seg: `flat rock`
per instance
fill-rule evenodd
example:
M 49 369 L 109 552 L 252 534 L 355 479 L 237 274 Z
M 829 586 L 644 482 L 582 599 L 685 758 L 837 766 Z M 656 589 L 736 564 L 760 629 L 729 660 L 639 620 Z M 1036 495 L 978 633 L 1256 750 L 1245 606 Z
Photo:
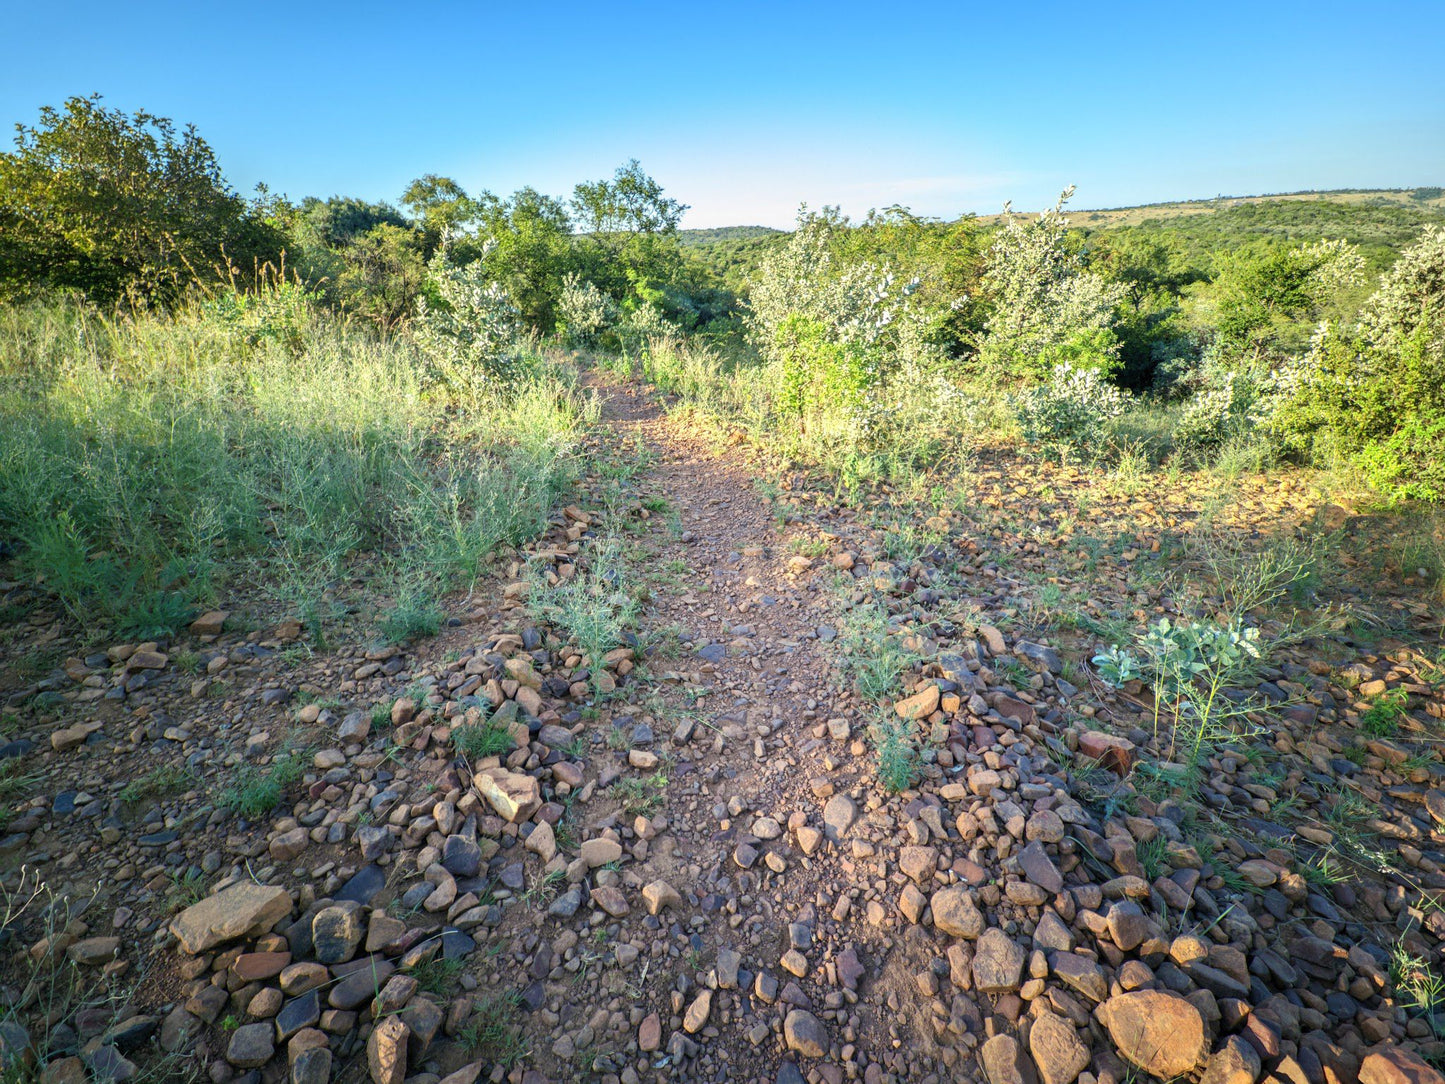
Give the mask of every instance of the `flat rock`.
M 1191 1072 L 1198 1062 L 1204 1042 L 1204 1023 L 1199 1011 L 1191 1002 L 1175 994 L 1152 990 L 1140 990 L 1113 996 L 1100 1006 L 1097 1012 L 1121 1056 L 1153 1076 L 1167 1079 Z
M 195 956 L 219 944 L 268 929 L 292 910 L 291 897 L 285 888 L 243 882 L 232 886 L 187 908 L 171 920 L 170 930 L 178 939 L 184 952 Z
M 828 1034 L 821 1022 L 812 1013 L 799 1009 L 794 1009 L 787 1014 L 784 1023 L 784 1036 L 788 1049 L 806 1057 L 819 1058 L 826 1056 L 829 1046 Z
M 951 936 L 969 939 L 978 938 L 983 932 L 986 924 L 984 917 L 975 904 L 971 891 L 964 885 L 955 885 L 934 891 L 930 903 L 935 927 Z

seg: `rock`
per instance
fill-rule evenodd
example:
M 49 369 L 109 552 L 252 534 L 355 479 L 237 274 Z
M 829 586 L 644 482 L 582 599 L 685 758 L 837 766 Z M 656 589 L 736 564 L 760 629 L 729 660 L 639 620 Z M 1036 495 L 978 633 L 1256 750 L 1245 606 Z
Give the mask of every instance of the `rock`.
M 196 636 L 219 636 L 224 630 L 224 623 L 230 615 L 227 611 L 213 610 L 205 613 L 190 623 L 190 632 Z
M 642 897 L 649 913 L 654 916 L 659 914 L 663 909 L 677 906 L 681 901 L 681 896 L 671 885 L 664 881 L 658 880 L 645 885 L 642 891 Z
M 841 837 L 852 825 L 856 817 L 856 807 L 852 800 L 845 795 L 833 795 L 825 804 L 823 818 L 825 824 L 834 838 Z
M 938 709 L 941 693 L 937 684 L 929 683 L 918 693 L 895 703 L 895 712 L 904 719 L 915 720 L 925 718 Z
M 291 1084 L 329 1084 L 332 1068 L 332 1055 L 329 1047 L 319 1046 L 305 1049 L 297 1053 L 291 1061 Z
M 971 891 L 964 885 L 953 885 L 934 892 L 930 902 L 934 925 L 948 935 L 972 940 L 978 938 L 983 932 L 986 924 L 984 917 L 975 904 Z
M 623 853 L 621 845 L 616 840 L 600 837 L 583 842 L 579 849 L 579 857 L 586 862 L 589 868 L 595 868 L 621 860 Z
M 409 1028 L 398 1016 L 388 1016 L 378 1022 L 367 1042 L 367 1061 L 370 1074 L 374 1084 L 402 1084 L 406 1075 Z
M 1211 1056 L 1198 1084 L 1255 1084 L 1262 1071 L 1261 1061 L 1258 1053 L 1250 1043 L 1240 1036 L 1234 1035 L 1227 1037 L 1216 1052 Z
M 624 917 L 630 913 L 630 907 L 622 890 L 614 885 L 607 885 L 591 890 L 591 900 L 611 917 Z
M 272 838 L 268 848 L 271 858 L 278 862 L 289 862 L 299 856 L 305 849 L 309 841 L 308 830 L 304 827 L 297 827 Z
M 225 1056 L 227 1061 L 240 1068 L 257 1068 L 267 1063 L 275 1053 L 272 1024 L 267 1021 L 240 1026 L 232 1033 Z
M 311 924 L 314 957 L 320 963 L 330 965 L 345 963 L 354 957 L 364 935 L 364 926 L 361 907 L 352 904 L 326 906 L 314 916 Z
M 1121 1055 L 1147 1073 L 1165 1080 L 1191 1072 L 1198 1062 L 1204 1042 L 1204 1023 L 1199 1011 L 1191 1002 L 1175 994 L 1152 990 L 1139 990 L 1114 996 L 1099 1006 L 1097 1014 Z
M 821 1022 L 811 1013 L 800 1009 L 793 1009 L 787 1015 L 784 1022 L 784 1037 L 788 1049 L 809 1058 L 822 1058 L 827 1055 L 829 1046 L 828 1034 Z
M 930 879 L 936 867 L 937 853 L 936 848 L 919 846 L 906 846 L 901 849 L 899 860 L 899 868 L 916 883 L 921 884 Z
M 644 1018 L 638 1029 L 638 1040 L 639 1050 L 645 1053 L 651 1053 L 660 1048 L 662 1030 L 661 1021 L 658 1013 L 654 1012 Z
M 1127 775 L 1133 765 L 1135 745 L 1126 739 L 1098 731 L 1089 730 L 1079 736 L 1079 752 L 1082 757 L 1096 762 L 1122 776 Z
M 40 1084 L 88 1084 L 90 1078 L 85 1063 L 80 1057 L 72 1056 L 54 1060 L 45 1065 L 38 1078 Z
M 1026 957 L 1025 950 L 998 928 L 990 928 L 978 939 L 973 962 L 974 985 L 982 993 L 1002 993 L 1017 990 L 1021 983 L 1022 972 Z
M 704 988 L 687 1008 L 683 1021 L 683 1029 L 693 1035 L 704 1027 L 710 1014 L 713 992 L 709 989 Z
M 170 929 L 180 942 L 183 951 L 191 955 L 197 955 L 217 945 L 253 933 L 264 932 L 292 910 L 291 898 L 286 889 L 276 886 L 265 886 L 244 882 L 232 886 L 189 907 L 172 919 Z
M 1036 1075 L 1032 1066 L 1026 1058 L 1017 1040 L 1013 1036 L 1000 1032 L 987 1040 L 980 1049 L 979 1060 L 989 1084 L 1036 1084 Z
M 533 830 L 528 836 L 524 845 L 527 850 L 539 856 L 544 864 L 550 862 L 557 852 L 557 847 L 554 828 L 550 823 L 539 819 Z
M 519 823 L 530 818 L 541 805 L 540 787 L 536 779 L 527 774 L 495 768 L 479 772 L 474 778 L 474 785 L 482 797 L 486 799 L 499 816 L 510 823 Z
M 1375 1049 L 1361 1061 L 1359 1073 L 1360 1084 L 1443 1084 L 1445 1077 L 1417 1055 L 1396 1046 L 1382 1046 Z
M 1046 852 L 1041 842 L 1036 840 L 1026 845 L 1019 853 L 1018 860 L 1021 868 L 1028 880 L 1052 895 L 1058 894 L 1063 888 L 1063 877 L 1052 860 Z
M 1044 1011 L 1033 1021 L 1029 1034 L 1029 1047 L 1043 1084 L 1071 1084 L 1088 1065 L 1090 1060 L 1089 1049 L 1078 1037 L 1072 1024 L 1052 1012 Z
M 71 961 L 83 966 L 100 966 L 115 958 L 120 942 L 119 937 L 91 937 L 73 943 L 66 950 L 66 954 Z

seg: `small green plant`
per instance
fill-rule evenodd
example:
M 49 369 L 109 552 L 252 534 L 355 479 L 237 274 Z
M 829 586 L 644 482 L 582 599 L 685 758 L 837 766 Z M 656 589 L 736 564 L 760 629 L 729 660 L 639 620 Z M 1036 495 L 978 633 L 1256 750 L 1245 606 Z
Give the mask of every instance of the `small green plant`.
M 1407 714 L 1408 691 L 1400 688 L 1388 690 L 1380 695 L 1360 717 L 1361 728 L 1373 737 L 1392 737 L 1398 732 L 1401 721 Z
M 902 675 L 918 658 L 903 648 L 900 638 L 890 630 L 883 607 L 871 602 L 853 608 L 844 616 L 839 641 L 845 664 L 850 671 L 859 694 L 869 701 L 879 701 L 890 697 L 896 692 Z
M 589 570 L 553 588 L 534 578 L 529 596 L 535 611 L 566 633 L 584 654 L 591 669 L 594 687 L 600 686 L 604 656 L 622 644 L 626 630 L 634 624 L 641 611 L 640 603 L 627 584 L 627 574 L 621 542 L 614 538 L 595 544 Z
M 669 776 L 665 770 L 660 769 L 649 776 L 630 776 L 620 780 L 613 786 L 625 810 L 632 815 L 650 816 L 663 806 L 664 793 L 669 781 Z
M 910 726 L 906 721 L 884 716 L 871 726 L 871 735 L 875 746 L 877 773 L 880 784 L 886 793 L 898 794 L 912 786 L 917 779 L 920 767 L 920 757 Z
M 529 1051 L 517 1019 L 522 1002 L 520 997 L 512 992 L 486 995 L 474 1004 L 472 1014 L 460 1032 L 459 1039 L 470 1057 L 486 1060 L 509 1069 L 528 1055 Z
M 456 982 L 464 967 L 463 960 L 434 957 L 419 965 L 411 971 L 411 976 L 417 981 L 419 990 L 441 997 L 450 997 L 456 989 Z
M 1393 948 L 1390 963 L 1390 977 L 1402 1006 L 1423 1018 L 1438 1037 L 1444 1029 L 1438 1016 L 1445 1007 L 1445 980 L 1423 959 L 1411 953 L 1400 943 Z
M 383 617 L 379 624 L 379 630 L 388 643 L 401 643 L 423 636 L 435 636 L 440 629 L 444 615 L 429 589 L 422 583 L 413 578 L 404 581 L 393 606 Z
M 515 746 L 509 730 L 488 720 L 482 722 L 457 726 L 452 731 L 452 742 L 458 752 L 471 761 L 493 756 L 500 756 L 510 752 Z
M 187 770 L 177 765 L 161 765 L 141 777 L 132 780 L 121 789 L 118 797 L 125 805 L 134 805 L 148 798 L 170 795 L 184 791 L 194 783 L 195 777 Z
M 287 788 L 300 779 L 305 770 L 302 755 L 288 752 L 278 755 L 264 773 L 251 765 L 244 766 L 238 774 L 234 783 L 223 794 L 221 801 L 241 817 L 254 819 L 270 812 L 279 804 Z

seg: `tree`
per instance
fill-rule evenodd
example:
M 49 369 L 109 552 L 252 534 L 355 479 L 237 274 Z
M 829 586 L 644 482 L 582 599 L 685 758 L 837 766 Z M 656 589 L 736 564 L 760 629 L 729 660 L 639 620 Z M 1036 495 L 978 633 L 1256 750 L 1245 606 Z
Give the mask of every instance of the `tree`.
M 573 266 L 571 224 L 565 203 L 527 186 L 504 200 L 484 191 L 476 200 L 481 235 L 490 246 L 485 262 L 488 273 L 504 286 L 528 326 L 544 331 L 552 330 L 556 322 L 555 308 L 564 278 Z
M 69 98 L 62 108 L 43 107 L 37 126 L 18 125 L 14 151 L 0 156 L 0 292 L 17 293 L 36 286 L 80 288 L 101 301 L 127 296 L 160 302 L 174 299 L 191 283 L 217 278 L 228 264 L 249 273 L 258 262 L 279 260 L 285 238 L 225 183 L 213 151 L 191 125 L 179 131 L 171 120 L 141 110 L 133 114 L 105 108 L 98 96 Z
M 1075 189 L 1071 186 L 1061 194 L 1055 206 L 1031 220 L 1023 220 L 1005 207 L 1005 220 L 989 252 L 983 281 L 993 305 L 980 350 L 985 364 L 1006 376 L 1034 381 L 1046 377 L 1055 365 L 1065 361 L 1078 368 L 1112 369 L 1116 364 L 1117 339 L 1113 331 L 1116 308 L 1125 294 L 1125 288 L 1087 270 L 1081 256 L 1069 247 L 1063 208 Z
M 582 274 L 617 299 L 639 305 L 637 285 L 653 289 L 675 285 L 685 270 L 676 234 L 678 225 L 688 206 L 663 195 L 663 187 L 644 172 L 635 158 L 619 168 L 611 179 L 575 185 L 571 207 L 579 234 L 578 253 Z
M 436 239 L 435 246 L 444 252 L 452 239 L 465 231 L 466 227 L 476 219 L 479 211 L 478 205 L 455 180 L 433 174 L 427 174 L 411 182 L 402 196 L 402 203 L 422 224 L 425 231 Z

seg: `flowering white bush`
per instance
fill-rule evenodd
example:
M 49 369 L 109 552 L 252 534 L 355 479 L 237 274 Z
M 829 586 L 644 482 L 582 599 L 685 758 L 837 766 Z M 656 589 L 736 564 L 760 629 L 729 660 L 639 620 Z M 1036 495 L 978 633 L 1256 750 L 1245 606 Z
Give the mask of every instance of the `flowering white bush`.
M 1056 205 L 1030 221 L 1014 214 L 1006 204 L 1004 221 L 989 253 L 983 280 L 994 306 L 981 344 L 984 362 L 1012 376 L 1042 377 L 1060 360 L 1095 368 L 1112 369 L 1117 346 L 1112 330 L 1115 311 L 1127 291 L 1123 283 L 1112 283 L 1085 269 L 1082 257 L 1067 246 L 1068 221 L 1062 210 L 1075 189 L 1071 186 L 1062 193 Z
M 829 208 L 822 214 L 800 212 L 797 228 L 786 244 L 764 259 L 751 284 L 749 325 L 755 340 L 766 357 L 778 356 L 778 331 L 794 316 L 822 326 L 830 342 L 867 347 L 878 343 L 896 319 L 918 282 L 899 283 L 891 269 L 866 262 L 840 266 L 830 249 L 834 231 L 847 225 L 846 221 Z
M 595 341 L 597 335 L 615 322 L 619 313 L 615 302 L 592 282 L 581 279 L 577 273 L 571 272 L 563 280 L 557 304 L 559 323 L 568 340 L 574 344 L 586 344 Z
M 1056 365 L 1048 382 L 1027 390 L 1015 398 L 1014 405 L 1025 439 L 1064 457 L 1088 449 L 1099 449 L 1109 434 L 1111 422 L 1125 411 L 1127 397 L 1120 389 L 1109 383 L 1097 369 L 1079 369 L 1066 362 Z
M 460 267 L 450 263 L 442 253 L 429 263 L 428 283 L 445 305 L 432 307 L 424 296 L 419 299 L 415 338 L 431 362 L 438 380 L 455 391 L 476 389 L 485 386 L 493 390 L 509 388 L 521 374 L 525 364 L 511 348 L 519 331 L 519 312 L 512 304 L 505 288 L 487 278 L 482 259 Z

